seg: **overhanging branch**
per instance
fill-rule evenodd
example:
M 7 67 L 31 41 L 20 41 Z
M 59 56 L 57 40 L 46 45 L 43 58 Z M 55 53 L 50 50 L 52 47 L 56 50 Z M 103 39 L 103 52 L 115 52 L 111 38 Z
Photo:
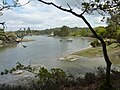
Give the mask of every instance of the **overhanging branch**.
M 61 6 L 59 6 L 55 4 L 52 2 L 48 2 L 41 0 L 37 0 L 45 4 L 54 6 L 55 7 L 63 11 L 65 11 L 71 13 L 76 16 L 79 17 L 83 16 L 81 15 L 83 14 L 79 14 L 73 11 L 73 9 L 68 5 L 70 4 L 67 4 L 69 8 L 69 9 L 64 8 Z
M 17 2 L 12 5 L 4 5 L 0 4 L 1 8 L 0 6 L 0 11 L 4 10 L 5 9 L 10 9 L 12 7 L 19 7 L 24 6 L 30 3 L 30 0 L 24 4 L 17 3 Z
M 63 11 L 65 11 L 71 13 L 76 16 L 80 18 L 82 18 L 82 19 L 88 26 L 97 39 L 100 39 L 98 40 L 103 41 L 103 39 L 99 36 L 97 34 L 91 26 L 84 17 L 83 15 L 86 11 L 86 9 L 80 14 L 77 13 L 73 11 L 73 9 L 69 6 L 71 5 L 67 4 L 69 8 L 69 9 L 64 8 L 61 6 L 59 6 L 55 4 L 52 2 L 48 2 L 41 0 L 37 0 L 43 3 L 48 5 L 52 5 L 57 8 Z

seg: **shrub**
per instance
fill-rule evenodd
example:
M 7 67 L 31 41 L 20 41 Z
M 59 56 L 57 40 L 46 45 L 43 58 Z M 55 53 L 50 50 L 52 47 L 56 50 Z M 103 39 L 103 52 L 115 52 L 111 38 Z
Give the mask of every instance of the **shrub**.
M 101 46 L 101 43 L 97 40 L 94 41 L 89 44 L 93 47 L 96 47 Z
M 96 77 L 94 73 L 86 73 L 85 75 L 85 79 L 86 83 L 91 84 L 89 83 L 94 83 L 94 82 L 96 79 Z

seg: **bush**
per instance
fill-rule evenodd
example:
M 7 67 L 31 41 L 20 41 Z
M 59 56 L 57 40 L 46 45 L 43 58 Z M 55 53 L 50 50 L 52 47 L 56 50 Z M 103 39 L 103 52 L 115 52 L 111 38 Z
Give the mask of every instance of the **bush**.
M 96 47 L 101 46 L 101 43 L 97 40 L 94 41 L 89 44 L 93 47 Z
M 97 77 L 100 81 L 105 79 L 105 68 L 104 68 L 101 66 L 97 68 L 98 70 L 96 75 Z
M 86 83 L 90 84 L 95 82 L 96 78 L 95 74 L 93 73 L 86 73 L 85 75 L 85 79 Z
M 65 82 L 67 75 L 66 74 L 62 69 L 58 68 L 54 68 L 49 71 L 43 67 L 41 67 L 38 74 L 37 75 L 39 79 L 38 78 L 38 82 L 41 86 L 41 88 L 47 88 L 44 90 L 58 90 L 61 85 Z

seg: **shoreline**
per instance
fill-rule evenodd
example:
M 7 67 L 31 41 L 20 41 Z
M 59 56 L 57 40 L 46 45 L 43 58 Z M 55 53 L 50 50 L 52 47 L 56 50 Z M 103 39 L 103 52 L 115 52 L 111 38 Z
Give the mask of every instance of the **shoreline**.
M 85 58 L 93 59 L 101 57 L 102 59 L 103 55 L 102 47 L 98 47 L 92 48 L 92 46 L 89 46 L 80 50 L 73 51 L 69 53 L 67 53 L 60 57 L 58 60 L 65 61 L 74 61 L 78 60 L 82 57 L 87 57 Z M 120 61 L 118 61 L 118 58 L 120 55 L 119 51 L 120 53 L 120 47 L 116 47 L 117 45 L 118 44 L 114 43 L 112 44 L 108 46 L 107 45 L 107 49 L 108 55 L 112 63 L 114 64 L 118 63 L 116 64 L 120 64 Z
M 90 48 L 91 48 L 93 47 L 89 45 L 88 47 L 80 49 L 81 50 L 78 50 L 70 52 L 70 55 L 72 55 L 77 52 L 82 52 L 80 51 L 86 50 Z
M 65 54 L 59 58 L 58 59 L 58 60 L 63 61 L 71 61 L 72 62 L 80 59 L 81 56 L 75 54 L 76 52 L 80 52 L 84 50 L 86 50 L 92 47 L 90 46 L 88 46 L 88 47 L 80 49 L 81 50 L 76 50 L 69 53 Z
M 8 47 L 12 45 L 16 45 L 20 42 L 29 42 L 34 41 L 36 40 L 26 39 L 21 40 L 23 41 L 19 40 L 18 41 L 16 40 L 15 42 L 7 43 L 2 43 L 0 44 L 0 48 Z
M 13 42 L 15 43 L 4 43 L 0 45 L 0 48 L 9 47 L 10 46 L 17 45 L 17 42 Z

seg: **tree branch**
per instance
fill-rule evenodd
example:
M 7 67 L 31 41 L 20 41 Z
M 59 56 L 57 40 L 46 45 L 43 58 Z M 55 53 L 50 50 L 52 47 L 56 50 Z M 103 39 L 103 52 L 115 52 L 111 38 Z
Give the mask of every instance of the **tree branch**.
M 101 41 L 103 48 L 103 52 L 106 62 L 108 62 L 110 65 L 111 63 L 108 56 L 107 52 L 106 45 L 103 39 L 98 35 L 97 34 L 94 30 L 90 24 L 85 18 L 83 15 L 86 11 L 86 10 L 82 12 L 84 13 L 78 14 L 72 10 L 70 6 L 69 7 L 69 3 L 68 6 L 70 9 L 69 10 L 61 7 L 62 6 L 59 6 L 51 2 L 46 2 L 42 0 L 37 0 L 43 3 L 48 5 L 52 5 L 61 10 L 64 11 L 71 13 L 76 16 L 80 18 L 82 18 L 83 21 L 87 24 L 91 31 L 95 36 L 97 39 Z
M 5 9 L 10 9 L 12 7 L 19 7 L 24 6 L 30 3 L 30 0 L 26 3 L 24 4 L 16 3 L 12 4 L 14 5 L 6 5 L 8 6 L 1 5 L 0 10 L 1 11 Z
M 52 2 L 46 2 L 42 0 L 37 0 L 43 3 L 48 5 L 52 5 L 57 8 L 63 11 L 65 11 L 71 13 L 76 16 L 79 17 L 83 16 L 80 14 L 78 14 L 72 10 L 70 6 L 68 7 L 71 9 L 67 9 L 63 8 L 62 7 L 57 5 Z M 67 5 L 69 5 L 68 3 Z
M 67 2 L 67 6 L 68 6 L 70 10 L 73 10 L 68 3 Z

